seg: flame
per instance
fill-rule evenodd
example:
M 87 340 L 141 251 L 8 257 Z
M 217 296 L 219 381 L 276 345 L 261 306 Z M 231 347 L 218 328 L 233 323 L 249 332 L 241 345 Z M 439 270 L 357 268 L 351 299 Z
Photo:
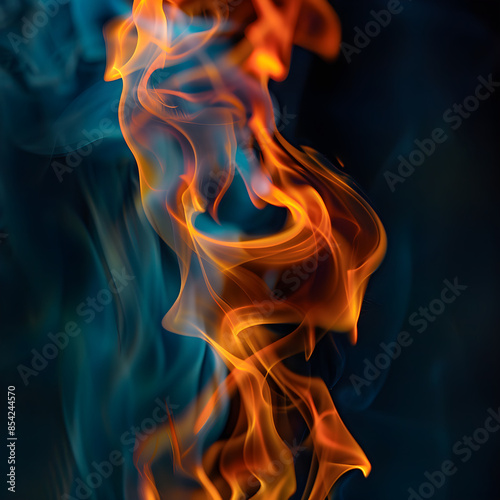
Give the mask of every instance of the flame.
M 357 467 L 367 476 L 371 464 L 340 418 L 324 380 L 296 370 L 297 354 L 309 359 L 319 341 L 330 331 L 349 332 L 352 342 L 356 342 L 356 326 L 368 277 L 378 266 L 385 252 L 385 234 L 379 219 L 346 176 L 336 171 L 311 149 L 292 147 L 276 130 L 267 81 L 286 78 L 294 43 L 330 59 L 338 55 L 341 31 L 336 15 L 325 0 L 218 0 L 190 1 L 134 0 L 131 16 L 111 22 L 105 30 L 108 54 L 105 80 L 123 79 L 119 115 L 122 133 L 138 163 L 142 202 L 151 224 L 178 258 L 181 283 L 177 299 L 162 321 L 168 332 L 201 338 L 217 352 L 219 363 L 213 377 L 187 411 L 150 436 L 139 449 L 135 462 L 141 474 L 140 494 L 142 499 L 186 497 L 196 499 L 284 499 L 292 496 L 297 488 L 292 441 L 305 434 L 300 446 L 310 467 L 302 498 L 325 499 L 342 473 Z M 245 220 L 259 217 L 268 207 L 283 215 L 279 228 L 270 234 L 262 230 L 256 234 L 243 228 Z M 154 462 L 167 454 L 173 455 L 179 484 L 164 484 Z M 215 442 L 210 430 L 229 408 L 227 430 Z M 227 198 L 242 204 L 228 209 Z M 296 272 L 291 287 L 290 270 Z

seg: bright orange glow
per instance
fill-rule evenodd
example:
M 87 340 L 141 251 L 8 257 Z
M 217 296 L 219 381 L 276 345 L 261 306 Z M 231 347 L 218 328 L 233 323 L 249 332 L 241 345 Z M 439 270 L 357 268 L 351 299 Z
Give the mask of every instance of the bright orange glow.
M 255 73 L 260 74 L 264 74 L 274 78 L 278 79 L 282 78 L 285 73 L 286 75 L 286 70 L 280 60 L 271 54 L 267 53 L 263 51 L 254 51 L 249 61 L 248 66 L 254 69 Z
M 327 166 L 311 148 L 295 149 L 275 129 L 272 103 L 267 86 L 269 78 L 285 79 L 294 42 L 329 59 L 339 51 L 340 30 L 337 18 L 326 0 L 231 0 L 177 1 L 135 0 L 131 17 L 111 23 L 105 33 L 108 50 L 107 80 L 122 78 L 123 90 L 119 110 L 121 130 L 138 163 L 143 204 L 152 226 L 178 256 L 181 284 L 177 299 L 162 321 L 167 331 L 205 340 L 218 355 L 219 364 L 212 379 L 182 416 L 173 417 L 138 448 L 135 461 L 142 478 L 140 493 L 143 500 L 160 498 L 285 500 L 297 490 L 292 444 L 298 435 L 306 437 L 300 444 L 311 467 L 303 498 L 324 500 L 341 474 L 356 467 L 367 476 L 371 465 L 340 418 L 324 380 L 294 371 L 294 358 L 310 359 L 319 341 L 331 330 L 348 333 L 355 343 L 356 327 L 368 278 L 378 266 L 385 252 L 385 232 L 375 213 L 344 175 Z M 245 232 L 237 226 L 246 217 L 256 217 L 267 206 L 285 213 L 281 226 L 272 233 Z M 167 485 L 153 465 L 169 455 L 175 464 L 175 476 Z M 220 221 L 221 206 L 238 184 L 240 193 L 231 214 L 235 221 Z M 223 437 L 211 436 L 212 430 L 230 405 L 230 413 Z M 279 333 L 274 325 L 288 325 L 288 331 Z

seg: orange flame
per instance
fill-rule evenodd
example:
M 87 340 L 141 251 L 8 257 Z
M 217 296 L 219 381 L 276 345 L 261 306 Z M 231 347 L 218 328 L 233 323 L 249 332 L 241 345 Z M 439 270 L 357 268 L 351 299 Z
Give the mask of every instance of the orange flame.
M 269 78 L 280 80 L 287 76 L 293 44 L 298 44 L 328 59 L 338 55 L 341 29 L 334 12 L 325 0 L 212 0 L 188 1 L 135 0 L 131 17 L 112 22 L 105 31 L 109 57 L 105 78 L 124 80 L 119 112 L 122 132 L 138 163 L 143 204 L 152 226 L 178 256 L 181 281 L 178 297 L 162 323 L 171 332 L 205 339 L 221 361 L 212 380 L 184 414 L 154 434 L 138 449 L 137 466 L 141 473 L 140 498 L 174 498 L 173 492 L 186 499 L 287 499 L 296 491 L 295 467 L 290 444 L 304 428 L 308 435 L 300 445 L 306 449 L 310 468 L 303 498 L 325 499 L 342 473 L 357 467 L 367 476 L 371 465 L 340 419 L 324 381 L 293 370 L 293 357 L 302 352 L 308 360 L 320 339 L 329 331 L 351 332 L 351 341 L 356 342 L 356 326 L 368 277 L 378 266 L 385 252 L 385 233 L 377 216 L 344 175 L 334 172 L 312 149 L 291 147 L 275 129 L 272 102 L 267 87 Z M 219 210 L 234 183 L 242 181 L 256 211 L 272 206 L 287 213 L 281 228 L 272 234 L 246 234 L 234 224 L 219 221 Z M 151 467 L 156 459 L 167 454 L 174 456 L 176 476 L 192 482 L 166 485 Z M 210 429 L 230 403 L 231 411 L 225 435 L 211 445 Z M 287 287 L 291 268 L 298 271 L 299 286 Z M 290 325 L 288 333 L 277 333 L 273 325 Z M 213 194 L 206 187 L 214 177 L 218 180 Z

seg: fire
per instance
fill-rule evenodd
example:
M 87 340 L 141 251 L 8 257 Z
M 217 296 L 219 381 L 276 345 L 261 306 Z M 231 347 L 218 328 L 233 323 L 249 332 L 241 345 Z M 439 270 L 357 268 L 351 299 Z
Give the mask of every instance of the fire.
M 319 341 L 330 331 L 348 332 L 355 343 L 357 322 L 368 278 L 382 260 L 385 250 L 385 234 L 378 217 L 345 176 L 326 164 L 311 148 L 295 149 L 276 130 L 267 81 L 286 78 L 293 44 L 298 44 L 326 58 L 335 58 L 340 46 L 340 27 L 335 13 L 325 0 L 219 0 L 189 1 L 135 0 L 130 17 L 112 22 L 105 31 L 109 57 L 105 78 L 124 80 L 119 113 L 122 132 L 138 163 L 143 204 L 151 224 L 178 257 L 181 284 L 177 299 L 162 322 L 168 332 L 204 339 L 218 355 L 219 365 L 188 411 L 170 421 L 139 448 L 136 461 L 141 477 L 140 498 L 247 499 L 285 500 L 297 490 L 295 463 L 290 443 L 304 435 L 300 445 L 310 467 L 302 498 L 325 499 L 342 473 L 357 467 L 367 476 L 371 465 L 339 417 L 325 382 L 296 369 L 298 354 L 308 361 Z M 165 484 L 156 466 L 162 456 L 173 456 L 178 483 Z M 249 229 L 270 209 L 279 223 L 272 231 Z M 213 436 L 215 422 L 228 417 L 224 435 Z

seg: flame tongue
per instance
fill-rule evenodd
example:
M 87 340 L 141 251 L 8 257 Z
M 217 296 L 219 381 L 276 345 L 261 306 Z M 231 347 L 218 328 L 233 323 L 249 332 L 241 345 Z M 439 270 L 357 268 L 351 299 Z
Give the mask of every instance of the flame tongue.
M 137 463 L 143 479 L 140 487 L 142 498 L 157 498 L 164 488 L 166 499 L 175 490 L 193 498 L 229 499 L 256 498 L 281 500 L 292 496 L 297 488 L 291 443 L 306 430 L 306 437 L 300 445 L 311 466 L 302 498 L 325 499 L 340 474 L 357 467 L 367 474 L 371 465 L 340 419 L 324 380 L 296 373 L 285 361 L 301 353 L 309 360 L 319 340 L 330 330 L 350 332 L 356 341 L 356 325 L 368 277 L 380 263 L 385 250 L 385 235 L 379 219 L 344 177 L 326 167 L 313 150 L 296 150 L 276 132 L 271 101 L 267 88 L 268 78 L 281 79 L 287 75 L 292 43 L 315 48 L 323 57 L 332 57 L 339 51 L 339 23 L 329 5 L 323 0 L 276 2 L 261 0 L 232 2 L 165 2 L 158 0 L 135 0 L 131 17 L 111 24 L 106 33 L 109 56 L 106 79 L 123 78 L 123 91 L 119 110 L 122 132 L 138 163 L 143 204 L 153 227 L 178 256 L 182 284 L 176 301 L 163 320 L 164 327 L 174 333 L 202 338 L 213 348 L 221 362 L 209 383 L 182 417 L 155 434 L 138 450 Z M 165 454 L 174 456 L 178 475 L 195 480 L 199 488 L 162 485 L 161 475 L 151 473 L 150 462 Z M 268 208 L 284 215 L 274 232 L 250 230 Z M 210 432 L 213 424 L 232 405 L 226 433 L 214 443 Z M 273 325 L 290 325 L 286 333 L 278 333 Z

